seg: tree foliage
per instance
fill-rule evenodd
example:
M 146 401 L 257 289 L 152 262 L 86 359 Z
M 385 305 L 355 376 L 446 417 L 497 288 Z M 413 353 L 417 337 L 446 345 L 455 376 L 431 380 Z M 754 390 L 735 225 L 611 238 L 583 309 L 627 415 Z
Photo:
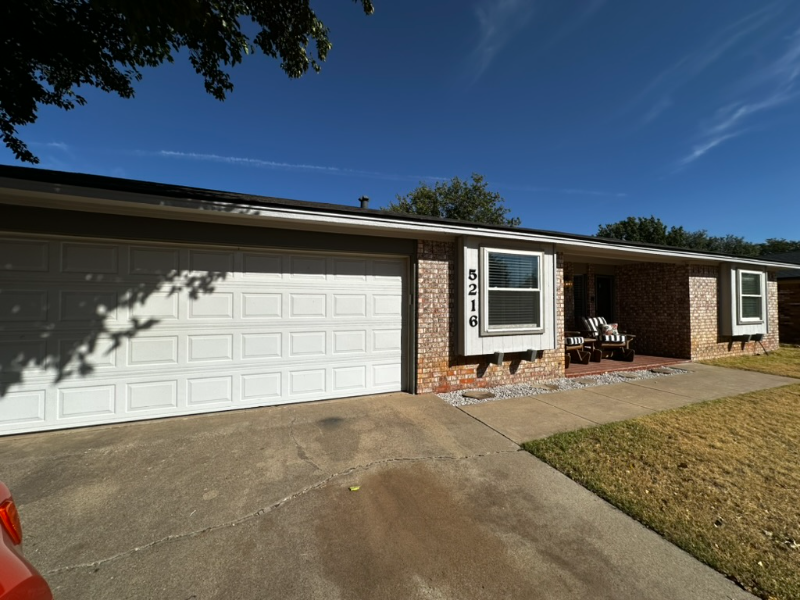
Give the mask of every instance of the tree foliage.
M 396 201 L 391 203 L 386 210 L 402 213 L 470 221 L 478 223 L 513 226 L 518 226 L 521 222 L 519 218 L 506 216 L 511 211 L 504 206 L 504 200 L 499 193 L 488 190 L 488 185 L 482 175 L 473 172 L 470 180 L 461 180 L 458 176 L 447 182 L 438 182 L 432 187 L 425 183 L 420 183 L 419 187 L 404 196 L 398 195 Z
M 77 89 L 89 86 L 127 98 L 134 97 L 134 83 L 142 79 L 142 69 L 174 61 L 174 54 L 184 49 L 194 69 L 203 78 L 207 92 L 221 101 L 234 88 L 226 68 L 241 63 L 245 55 L 261 52 L 280 61 L 280 67 L 290 78 L 298 78 L 311 69 L 318 72 L 331 47 L 328 29 L 305 0 L 7 0 L 0 3 L 0 134 L 4 143 L 20 160 L 35 163 L 39 161 L 16 133 L 19 127 L 35 122 L 40 106 L 53 106 L 67 110 L 87 102 Z M 369 15 L 374 11 L 372 0 L 354 0 Z M 256 31 L 251 39 L 245 29 Z
M 737 235 L 712 236 L 705 230 L 688 231 L 681 226 L 667 227 L 659 218 L 651 217 L 629 217 L 621 221 L 599 226 L 596 236 L 628 241 L 643 242 L 703 251 L 745 256 L 755 256 L 800 250 L 800 241 L 791 241 L 780 238 L 769 238 L 763 243 L 752 243 Z

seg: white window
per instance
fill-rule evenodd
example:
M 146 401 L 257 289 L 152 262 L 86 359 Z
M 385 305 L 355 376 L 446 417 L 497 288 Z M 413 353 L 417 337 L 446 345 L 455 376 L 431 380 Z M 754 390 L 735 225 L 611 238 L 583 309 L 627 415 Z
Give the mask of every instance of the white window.
M 495 333 L 500 332 L 519 333 L 542 329 L 542 300 L 541 279 L 542 253 L 482 248 L 482 284 L 483 328 L 485 333 Z
M 740 270 L 738 273 L 738 311 L 739 321 L 743 323 L 756 322 L 763 322 L 764 290 L 764 274 L 761 272 Z

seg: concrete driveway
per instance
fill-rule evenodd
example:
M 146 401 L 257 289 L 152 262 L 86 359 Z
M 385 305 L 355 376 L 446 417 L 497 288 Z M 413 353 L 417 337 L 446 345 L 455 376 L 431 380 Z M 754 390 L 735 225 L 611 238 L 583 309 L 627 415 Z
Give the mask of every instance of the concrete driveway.
M 435 397 L 396 394 L 23 436 L 0 439 L 0 477 L 9 484 L 20 503 L 28 556 L 50 582 L 57 600 L 166 598 L 179 600 L 221 598 L 247 599 L 372 598 L 435 599 L 495 598 L 600 599 L 741 599 L 753 597 L 536 459 L 493 430 Z

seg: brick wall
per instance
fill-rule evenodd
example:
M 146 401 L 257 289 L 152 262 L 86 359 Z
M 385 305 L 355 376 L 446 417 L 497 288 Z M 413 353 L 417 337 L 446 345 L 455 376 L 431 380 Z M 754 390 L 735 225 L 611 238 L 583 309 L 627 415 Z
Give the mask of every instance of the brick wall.
M 417 255 L 418 265 L 417 364 L 417 393 L 441 392 L 550 379 L 564 375 L 564 349 L 541 351 L 534 362 L 522 360 L 521 354 L 507 354 L 501 367 L 489 363 L 491 357 L 459 357 L 457 343 L 457 307 L 458 293 L 456 245 L 453 243 L 419 240 Z M 563 339 L 564 302 L 563 295 L 563 257 L 557 255 L 556 307 L 557 339 Z
M 574 315 L 575 300 L 575 296 L 573 284 L 574 280 L 574 271 L 573 264 L 569 262 L 563 262 L 563 275 L 564 281 L 569 283 L 564 285 L 564 300 L 563 304 L 564 314 L 564 322 L 565 330 L 573 330 L 580 329 L 580 326 L 576 326 Z
M 632 345 L 638 354 L 680 358 L 690 358 L 690 294 L 688 280 L 688 267 L 684 265 L 657 263 L 639 263 L 619 266 L 617 270 L 618 316 L 619 329 L 637 335 Z M 712 313 L 716 324 L 716 313 Z
M 689 267 L 689 287 L 692 298 L 691 315 L 691 360 L 700 360 L 727 356 L 748 355 L 763 352 L 761 344 L 751 342 L 744 344 L 727 340 L 721 340 L 718 334 L 718 301 L 719 269 L 714 267 L 695 265 Z M 768 350 L 778 349 L 779 345 L 778 324 L 778 292 L 775 274 L 770 272 L 767 285 L 769 332 L 763 339 L 762 344 Z
M 788 280 L 790 279 L 783 279 L 778 282 L 779 329 L 781 342 L 788 343 L 800 344 L 800 279 Z

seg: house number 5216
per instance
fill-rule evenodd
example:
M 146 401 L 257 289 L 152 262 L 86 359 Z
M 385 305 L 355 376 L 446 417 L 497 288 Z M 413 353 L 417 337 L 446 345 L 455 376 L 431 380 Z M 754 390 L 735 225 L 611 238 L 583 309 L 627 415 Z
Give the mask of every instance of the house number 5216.
M 468 287 L 468 297 L 469 311 L 468 322 L 471 327 L 477 327 L 478 323 L 477 305 L 478 285 L 476 282 L 478 278 L 478 274 L 476 269 L 469 269 L 468 274 L 468 278 L 469 282 Z

